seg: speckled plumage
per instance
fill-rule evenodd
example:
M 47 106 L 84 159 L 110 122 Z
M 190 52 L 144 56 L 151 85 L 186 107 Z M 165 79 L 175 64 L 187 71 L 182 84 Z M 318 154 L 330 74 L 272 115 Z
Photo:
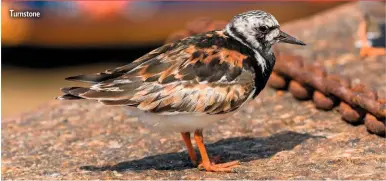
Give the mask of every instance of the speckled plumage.
M 265 85 L 268 77 L 262 74 L 253 57 L 253 52 L 228 36 L 222 31 L 212 31 L 165 45 L 136 60 L 131 64 L 116 68 L 99 74 L 70 77 L 68 80 L 90 81 L 96 83 L 89 88 L 71 88 L 63 89 L 65 93 L 78 97 L 95 100 L 110 105 L 123 105 L 134 106 L 142 110 L 155 113 L 180 112 L 196 112 L 210 114 L 216 114 L 225 113 L 236 110 L 254 91 L 258 86 L 256 96 Z

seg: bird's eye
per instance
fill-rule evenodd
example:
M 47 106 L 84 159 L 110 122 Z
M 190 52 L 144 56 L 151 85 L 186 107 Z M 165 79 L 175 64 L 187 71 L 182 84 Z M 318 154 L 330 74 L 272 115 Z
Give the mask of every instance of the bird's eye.
M 269 29 L 268 28 L 267 26 L 260 26 L 258 29 L 260 30 L 258 31 L 265 32 Z

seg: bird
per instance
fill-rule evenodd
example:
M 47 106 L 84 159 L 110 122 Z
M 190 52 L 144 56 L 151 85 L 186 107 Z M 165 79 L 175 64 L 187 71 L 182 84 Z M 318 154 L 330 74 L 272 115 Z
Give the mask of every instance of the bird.
M 374 56 L 382 56 L 386 55 L 385 43 L 386 15 L 386 1 L 359 1 L 359 7 L 363 14 L 362 18 L 359 25 L 357 33 L 361 45 L 360 54 L 361 57 Z
M 236 161 L 217 164 L 212 162 L 209 158 L 204 144 L 203 129 L 215 122 L 227 118 L 233 114 L 248 102 L 256 97 L 265 86 L 273 69 L 276 60 L 272 48 L 274 44 L 279 42 L 300 45 L 307 44 L 280 30 L 280 25 L 274 16 L 261 10 L 251 10 L 234 16 L 224 28 L 194 35 L 165 44 L 159 47 L 128 64 L 98 73 L 78 75 L 66 78 L 65 80 L 87 82 L 91 84 L 87 87 L 67 87 L 60 89 L 64 94 L 56 98 L 60 100 L 79 100 L 84 99 L 93 100 L 106 105 L 123 106 L 137 115 L 140 120 L 163 131 L 173 131 L 181 134 L 187 148 L 188 155 L 193 165 L 202 170 L 213 172 L 232 172 L 240 163 Z M 201 157 L 199 162 L 191 141 L 191 133 L 192 133 Z

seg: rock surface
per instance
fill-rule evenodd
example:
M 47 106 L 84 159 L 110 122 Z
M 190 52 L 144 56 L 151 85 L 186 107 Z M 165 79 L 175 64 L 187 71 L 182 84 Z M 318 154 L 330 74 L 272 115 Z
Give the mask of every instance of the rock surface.
M 33 112 L 23 114 L 16 118 L 9 118 L 2 121 L 2 179 L 31 179 L 48 180 L 65 179 L 69 180 L 92 179 L 301 179 L 385 179 L 386 146 L 384 138 L 368 133 L 363 125 L 353 126 L 344 122 L 336 111 L 323 111 L 315 109 L 311 101 L 297 101 L 288 93 L 266 88 L 256 99 L 234 116 L 211 126 L 204 131 L 205 139 L 210 156 L 221 156 L 221 161 L 241 160 L 241 164 L 236 173 L 213 173 L 200 171 L 191 165 L 179 133 L 160 133 L 143 126 L 137 119 L 126 116 L 124 108 L 105 106 L 88 101 L 76 102 L 53 102 Z M 384 82 L 386 75 L 384 68 L 386 64 L 385 57 L 360 59 L 354 46 L 356 29 L 360 16 L 356 3 L 345 5 L 312 17 L 285 25 L 282 29 L 308 43 L 308 47 L 281 46 L 282 51 L 292 51 L 306 58 L 308 62 L 316 61 L 325 65 L 329 72 L 337 72 L 377 89 L 379 94 L 384 97 L 386 90 Z

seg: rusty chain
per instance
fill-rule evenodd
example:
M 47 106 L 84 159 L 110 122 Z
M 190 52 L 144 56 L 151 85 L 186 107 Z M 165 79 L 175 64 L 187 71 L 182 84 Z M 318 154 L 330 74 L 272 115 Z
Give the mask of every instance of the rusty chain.
M 338 106 L 338 110 L 341 115 L 343 120 L 353 125 L 364 124 L 369 132 L 381 136 L 385 136 L 386 132 L 385 120 L 386 116 L 386 99 L 382 98 L 378 98 L 377 92 L 362 84 L 358 84 L 354 85 L 349 79 L 339 75 L 328 75 L 326 69 L 320 64 L 314 64 L 308 65 L 304 64 L 302 57 L 288 54 L 281 54 L 275 49 L 277 61 L 272 74 L 268 82 L 269 86 L 276 89 L 287 90 L 297 99 L 302 100 L 308 100 L 312 99 L 316 108 L 324 110 L 331 110 Z M 222 29 L 226 26 L 226 21 L 213 21 L 207 18 L 200 18 L 187 24 L 186 29 L 175 32 L 167 38 L 166 42 L 170 42 L 179 39 L 192 35 L 217 29 Z

